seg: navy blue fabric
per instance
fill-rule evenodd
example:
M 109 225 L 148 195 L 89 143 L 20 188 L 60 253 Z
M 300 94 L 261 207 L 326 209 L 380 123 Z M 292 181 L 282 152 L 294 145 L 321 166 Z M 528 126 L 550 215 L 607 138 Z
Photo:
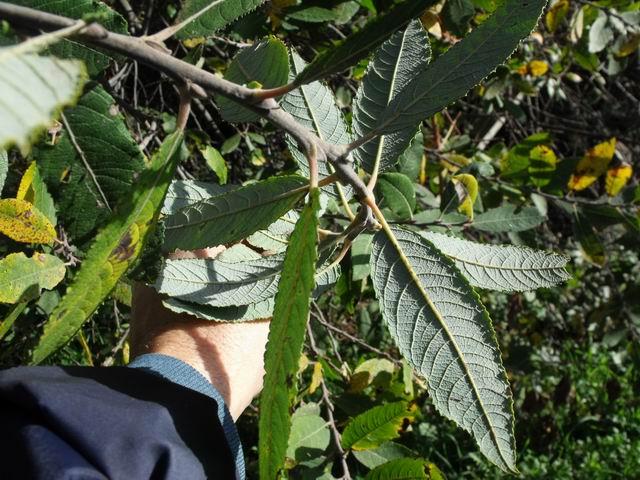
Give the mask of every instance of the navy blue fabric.
M 244 457 L 239 436 L 234 422 L 222 396 L 218 391 L 207 379 L 191 366 L 174 357 L 162 354 L 152 353 L 139 356 L 127 366 L 129 367 L 143 369 L 158 375 L 172 382 L 194 390 L 215 400 L 218 405 L 217 415 L 224 430 L 227 442 L 236 462 L 236 475 L 239 480 L 245 480 L 245 470 Z
M 236 462 L 217 414 L 220 405 L 215 399 L 141 369 L 121 367 L 98 368 L 76 367 L 19 367 L 0 372 L 0 478 L 8 480 L 19 479 L 49 480 L 138 479 L 236 479 Z

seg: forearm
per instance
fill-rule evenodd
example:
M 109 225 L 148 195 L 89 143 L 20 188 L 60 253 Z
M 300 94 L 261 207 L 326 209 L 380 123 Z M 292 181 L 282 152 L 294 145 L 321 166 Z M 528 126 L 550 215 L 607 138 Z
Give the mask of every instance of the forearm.
M 197 319 L 191 316 L 172 312 L 163 307 L 160 296 L 152 289 L 138 284 L 134 289 L 133 317 L 131 339 L 132 356 L 136 357 L 146 353 L 159 353 L 175 357 L 191 366 L 204 376 L 220 392 L 233 418 L 237 419 L 261 389 L 264 372 L 263 355 L 269 328 L 269 319 L 251 322 L 237 323 L 216 323 Z

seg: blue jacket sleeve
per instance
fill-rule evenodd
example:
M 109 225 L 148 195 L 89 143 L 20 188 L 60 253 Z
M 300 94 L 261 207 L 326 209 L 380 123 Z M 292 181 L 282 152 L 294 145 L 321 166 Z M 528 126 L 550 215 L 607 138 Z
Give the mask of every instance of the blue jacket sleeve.
M 173 358 L 159 355 L 144 355 L 130 365 L 136 368 L 118 367 L 101 368 L 81 367 L 21 367 L 0 371 L 0 461 L 3 479 L 65 480 L 70 479 L 128 479 L 244 479 L 242 452 L 236 430 L 220 395 L 201 375 L 187 365 Z

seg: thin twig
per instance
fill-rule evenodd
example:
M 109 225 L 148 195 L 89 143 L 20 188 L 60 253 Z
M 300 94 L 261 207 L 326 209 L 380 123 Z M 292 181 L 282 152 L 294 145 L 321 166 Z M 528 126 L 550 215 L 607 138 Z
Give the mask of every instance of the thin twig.
M 342 480 L 352 480 L 346 459 L 347 455 L 341 444 L 341 436 L 336 424 L 335 419 L 333 414 L 334 410 L 334 406 L 330 398 L 330 394 L 323 377 L 320 382 L 322 393 L 322 398 L 323 402 L 326 406 L 328 420 L 334 439 L 335 446 L 340 459 L 343 472 Z M 317 358 L 321 357 L 317 349 L 310 323 L 307 323 L 307 329 L 309 340 L 309 344 L 312 351 Z

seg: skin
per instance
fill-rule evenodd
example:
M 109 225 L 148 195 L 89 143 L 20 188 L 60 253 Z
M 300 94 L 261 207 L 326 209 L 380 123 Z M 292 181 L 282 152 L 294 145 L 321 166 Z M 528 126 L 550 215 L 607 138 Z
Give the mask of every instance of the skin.
M 262 389 L 264 372 L 264 354 L 266 347 L 270 319 L 266 319 L 240 323 L 224 323 L 201 320 L 187 314 L 178 314 L 167 309 L 162 304 L 162 298 L 155 290 L 141 284 L 136 284 L 134 288 L 133 305 L 133 317 L 130 340 L 132 357 L 136 357 L 146 353 L 159 353 L 177 358 L 190 365 L 210 381 L 222 396 L 234 420 L 238 418 Z M 210 258 L 220 252 L 207 249 L 195 252 L 183 252 L 178 254 L 178 258 Z

